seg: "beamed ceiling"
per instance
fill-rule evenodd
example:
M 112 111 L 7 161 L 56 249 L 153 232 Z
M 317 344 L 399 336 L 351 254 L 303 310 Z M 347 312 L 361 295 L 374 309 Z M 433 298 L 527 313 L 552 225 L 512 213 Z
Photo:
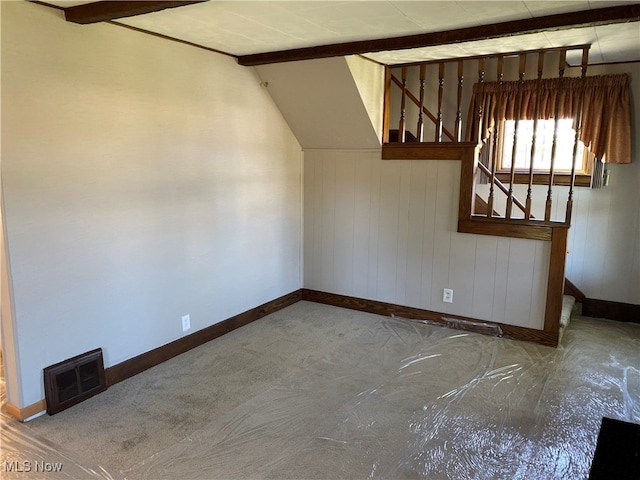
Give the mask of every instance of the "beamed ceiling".
M 307 1 L 188 1 L 96 2 L 49 0 L 44 3 L 64 9 L 67 20 L 82 23 L 104 21 L 170 38 L 237 57 L 240 64 L 251 65 L 352 54 L 360 54 L 372 60 L 389 65 L 429 60 L 575 45 L 590 44 L 590 64 L 640 61 L 640 3 L 625 1 L 594 1 L 588 0 L 556 1 Z M 579 58 L 568 57 L 569 63 L 577 63 Z

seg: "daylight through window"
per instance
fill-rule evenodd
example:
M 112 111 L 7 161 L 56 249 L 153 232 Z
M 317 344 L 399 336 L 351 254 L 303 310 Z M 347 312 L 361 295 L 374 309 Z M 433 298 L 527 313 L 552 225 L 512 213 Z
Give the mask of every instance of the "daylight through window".
M 573 119 L 558 119 L 558 130 L 556 146 L 556 159 L 554 165 L 554 171 L 571 171 L 572 166 L 575 131 L 573 127 Z M 533 170 L 549 171 L 551 162 L 555 120 L 537 120 L 536 145 L 533 163 Z M 534 125 L 534 120 L 519 120 L 518 124 L 517 141 L 515 156 L 515 170 L 529 170 L 531 159 L 531 149 Z M 502 144 L 501 169 L 506 170 L 511 169 L 514 138 L 515 120 L 504 120 L 502 135 L 503 139 Z M 576 172 L 582 172 L 584 168 L 584 144 L 579 141 L 577 153 Z

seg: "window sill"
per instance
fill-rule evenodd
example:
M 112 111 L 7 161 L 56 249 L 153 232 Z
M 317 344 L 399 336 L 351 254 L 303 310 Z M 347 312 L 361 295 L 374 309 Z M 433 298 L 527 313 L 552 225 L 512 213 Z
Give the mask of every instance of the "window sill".
M 553 179 L 553 185 L 569 186 L 571 177 L 571 175 L 563 172 L 564 173 L 555 173 Z M 591 175 L 583 174 L 576 174 L 574 186 L 579 187 L 591 187 Z M 549 174 L 543 173 L 534 173 L 533 178 L 533 185 L 549 185 Z M 516 184 L 529 184 L 529 173 L 517 173 L 516 171 L 514 179 Z M 496 178 L 503 183 L 509 183 L 510 175 L 509 173 L 496 173 Z

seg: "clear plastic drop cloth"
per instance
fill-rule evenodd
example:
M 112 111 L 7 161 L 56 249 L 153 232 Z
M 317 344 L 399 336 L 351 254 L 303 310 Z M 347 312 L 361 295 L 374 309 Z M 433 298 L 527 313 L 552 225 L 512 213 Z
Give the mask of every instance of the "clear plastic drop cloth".
M 499 479 L 580 479 L 587 478 L 602 416 L 640 423 L 640 332 L 637 325 L 614 324 L 603 333 L 597 327 L 600 320 L 573 322 L 558 349 L 467 332 L 399 318 L 375 317 L 361 334 L 319 356 L 312 349 L 297 370 L 233 410 L 198 429 L 182 441 L 151 456 L 124 473 L 129 478 L 153 479 L 266 478 L 413 478 L 466 480 Z
M 62 447 L 51 442 L 32 431 L 25 425 L 21 424 L 4 413 L 0 413 L 0 479 L 31 479 L 46 478 L 69 479 L 117 479 L 122 478 L 120 474 L 113 474 L 86 458 L 82 458 L 74 452 L 68 452 Z
M 108 472 L 103 468 L 49 441 L 5 413 L 6 397 L 6 387 L 3 366 L 0 362 L 0 479 L 32 479 L 47 478 L 70 479 L 97 479 L 108 480 L 123 478 L 118 474 L 114 475 Z

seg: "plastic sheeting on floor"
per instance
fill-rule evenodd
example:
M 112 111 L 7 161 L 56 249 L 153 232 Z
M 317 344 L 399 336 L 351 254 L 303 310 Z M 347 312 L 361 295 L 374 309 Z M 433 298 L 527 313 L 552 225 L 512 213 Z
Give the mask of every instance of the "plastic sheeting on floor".
M 267 317 L 232 339 L 252 339 L 252 348 L 272 351 L 288 341 L 286 324 L 297 332 L 315 331 L 307 337 L 296 336 L 302 350 L 294 356 L 299 364 L 262 391 L 208 422 L 198 424 L 190 435 L 119 473 L 129 479 L 298 478 L 415 478 L 465 480 L 501 479 L 542 480 L 587 478 L 602 416 L 640 423 L 640 326 L 582 318 L 573 320 L 559 349 L 450 329 L 426 323 L 351 312 L 327 306 L 301 303 L 278 313 L 280 320 L 269 321 Z M 104 469 L 82 458 L 91 454 L 99 464 L 101 452 L 69 452 L 2 414 L 2 478 L 27 478 L 24 473 L 6 472 L 6 465 L 42 462 L 51 466 L 63 463 L 62 473 L 43 472 L 31 478 L 115 478 Z M 320 326 L 324 315 L 340 317 L 327 329 Z M 94 397 L 91 415 L 101 415 L 100 396 Z M 205 373 L 193 374 L 200 381 L 216 381 Z M 259 338 L 269 330 L 269 344 L 261 345 Z
M 68 479 L 112 479 L 123 478 L 119 475 L 114 475 L 108 472 L 103 468 L 70 452 L 66 452 L 63 448 L 48 441 L 4 413 L 0 413 L 0 478 L 5 479 L 47 478 Z
M 413 478 L 469 480 L 490 479 L 568 479 L 587 478 L 602 415 L 640 423 L 640 335 L 626 336 L 624 329 L 638 326 L 614 325 L 603 334 L 595 321 L 585 319 L 572 325 L 562 348 L 554 349 L 397 319 L 384 318 L 369 325 L 369 333 L 354 341 L 350 348 L 338 350 L 321 358 L 309 358 L 304 369 L 167 449 L 155 455 L 125 473 L 130 478 Z

